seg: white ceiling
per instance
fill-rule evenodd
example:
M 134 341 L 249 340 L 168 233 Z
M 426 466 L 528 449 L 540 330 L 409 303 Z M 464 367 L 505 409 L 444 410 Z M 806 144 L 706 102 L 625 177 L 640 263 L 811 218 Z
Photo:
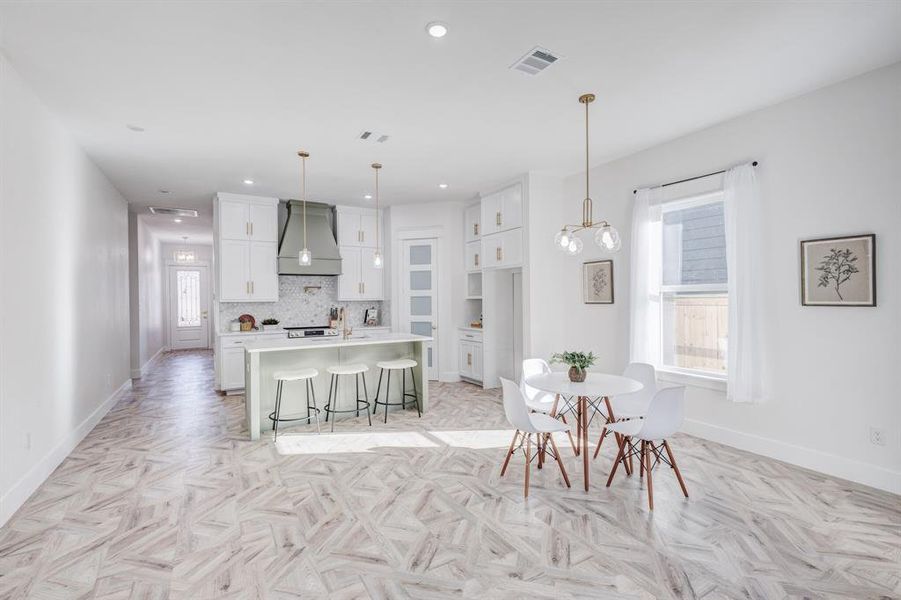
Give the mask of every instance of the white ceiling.
M 61 116 L 97 163 L 138 210 L 149 205 L 197 207 L 204 215 L 194 228 L 209 233 L 210 197 L 217 190 L 298 197 L 297 148 L 308 149 L 308 198 L 332 202 L 361 204 L 372 187 L 371 161 L 382 161 L 382 197 L 385 204 L 466 198 L 529 169 L 571 174 L 583 168 L 582 92 L 595 92 L 599 99 L 592 107 L 592 164 L 597 164 L 901 59 L 901 2 L 358 2 L 0 2 L 1 45 L 11 62 Z M 565 57 L 541 75 L 530 77 L 507 67 L 537 44 Z M 451 32 L 438 41 L 423 31 L 432 20 L 446 21 Z M 392 136 L 382 145 L 355 139 L 364 128 Z M 154 225 L 174 240 L 183 234 L 164 218 Z M 128 130 L 126 122 L 146 128 L 142 134 Z

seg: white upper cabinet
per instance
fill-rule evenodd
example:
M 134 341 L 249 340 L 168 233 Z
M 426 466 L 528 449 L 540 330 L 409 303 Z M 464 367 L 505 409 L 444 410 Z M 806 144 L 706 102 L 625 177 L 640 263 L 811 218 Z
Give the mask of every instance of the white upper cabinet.
M 373 265 L 375 248 L 358 248 L 350 246 L 340 246 L 339 250 L 342 258 L 342 273 L 338 278 L 338 301 L 356 301 L 383 300 L 383 293 L 384 269 L 376 269 Z
M 275 302 L 278 298 L 277 251 L 278 222 L 277 213 L 279 199 L 235 194 L 219 193 L 215 200 L 215 247 L 217 271 L 217 297 L 220 302 Z
M 517 228 L 483 237 L 482 242 L 483 268 L 487 269 L 496 268 L 508 268 L 522 266 L 522 228 Z
M 474 271 L 480 271 L 482 267 L 482 261 L 481 252 L 482 244 L 478 241 L 466 243 L 465 250 L 466 270 L 471 272 Z
M 336 206 L 338 243 L 339 247 L 355 247 L 376 248 L 376 229 L 379 224 L 379 217 L 375 209 L 352 207 Z
M 478 241 L 481 236 L 481 228 L 480 224 L 481 216 L 481 208 L 478 203 L 467 208 L 465 212 L 465 241 L 468 242 Z
M 481 235 L 487 235 L 521 227 L 522 223 L 522 185 L 518 183 L 483 197 L 481 203 Z

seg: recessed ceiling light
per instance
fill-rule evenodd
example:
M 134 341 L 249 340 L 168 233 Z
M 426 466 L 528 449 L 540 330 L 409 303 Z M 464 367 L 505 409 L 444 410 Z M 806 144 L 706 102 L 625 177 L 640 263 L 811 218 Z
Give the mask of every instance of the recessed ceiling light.
M 126 127 L 130 130 L 136 132 L 144 132 L 145 130 L 144 128 L 134 124 L 126 124 Z
M 175 221 L 173 222 L 177 223 L 181 223 L 183 219 L 177 218 L 173 220 Z
M 448 184 L 446 183 L 442 183 L 438 184 L 438 187 L 442 189 L 446 189 L 448 188 Z
M 426 29 L 429 35 L 435 38 L 442 38 L 448 33 L 448 29 L 447 25 L 441 22 L 432 22 L 427 25 Z
M 253 185 L 254 183 L 254 181 L 250 179 L 246 179 L 242 182 L 246 185 Z
M 368 200 L 372 199 L 372 195 L 370 194 L 365 194 L 364 197 L 364 199 Z
M 171 194 L 171 191 L 166 189 L 159 189 L 158 192 L 165 195 Z

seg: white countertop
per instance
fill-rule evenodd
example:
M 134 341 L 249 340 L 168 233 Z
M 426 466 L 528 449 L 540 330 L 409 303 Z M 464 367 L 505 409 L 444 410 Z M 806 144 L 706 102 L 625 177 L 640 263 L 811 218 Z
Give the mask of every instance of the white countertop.
M 220 337 L 239 337 L 243 336 L 270 335 L 275 335 L 286 336 L 288 330 L 281 328 L 278 329 L 262 331 L 263 330 L 255 330 L 243 332 L 242 331 L 234 332 L 233 331 L 221 332 L 217 335 Z M 357 326 L 353 329 L 356 331 L 390 331 L 390 326 Z
M 364 332 L 355 334 L 346 340 L 339 336 L 318 337 L 314 339 L 306 338 L 289 339 L 285 338 L 276 338 L 257 341 L 246 345 L 245 350 L 250 353 L 305 349 L 313 349 L 358 346 L 413 342 L 423 342 L 432 341 L 431 337 L 410 334 L 388 333 L 377 333 L 369 334 Z

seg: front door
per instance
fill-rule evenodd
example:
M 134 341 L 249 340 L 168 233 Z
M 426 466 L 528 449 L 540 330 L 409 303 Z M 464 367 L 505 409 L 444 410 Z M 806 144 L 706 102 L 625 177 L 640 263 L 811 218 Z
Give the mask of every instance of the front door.
M 401 331 L 424 336 L 430 336 L 434 339 L 426 346 L 426 371 L 430 380 L 438 380 L 437 338 L 438 334 L 438 306 L 437 239 L 404 240 L 402 246 L 402 282 L 401 287 L 402 295 L 399 313 L 401 318 Z
M 208 271 L 206 266 L 169 266 L 169 337 L 171 349 L 207 348 L 209 344 L 209 321 L 208 316 L 209 292 Z

